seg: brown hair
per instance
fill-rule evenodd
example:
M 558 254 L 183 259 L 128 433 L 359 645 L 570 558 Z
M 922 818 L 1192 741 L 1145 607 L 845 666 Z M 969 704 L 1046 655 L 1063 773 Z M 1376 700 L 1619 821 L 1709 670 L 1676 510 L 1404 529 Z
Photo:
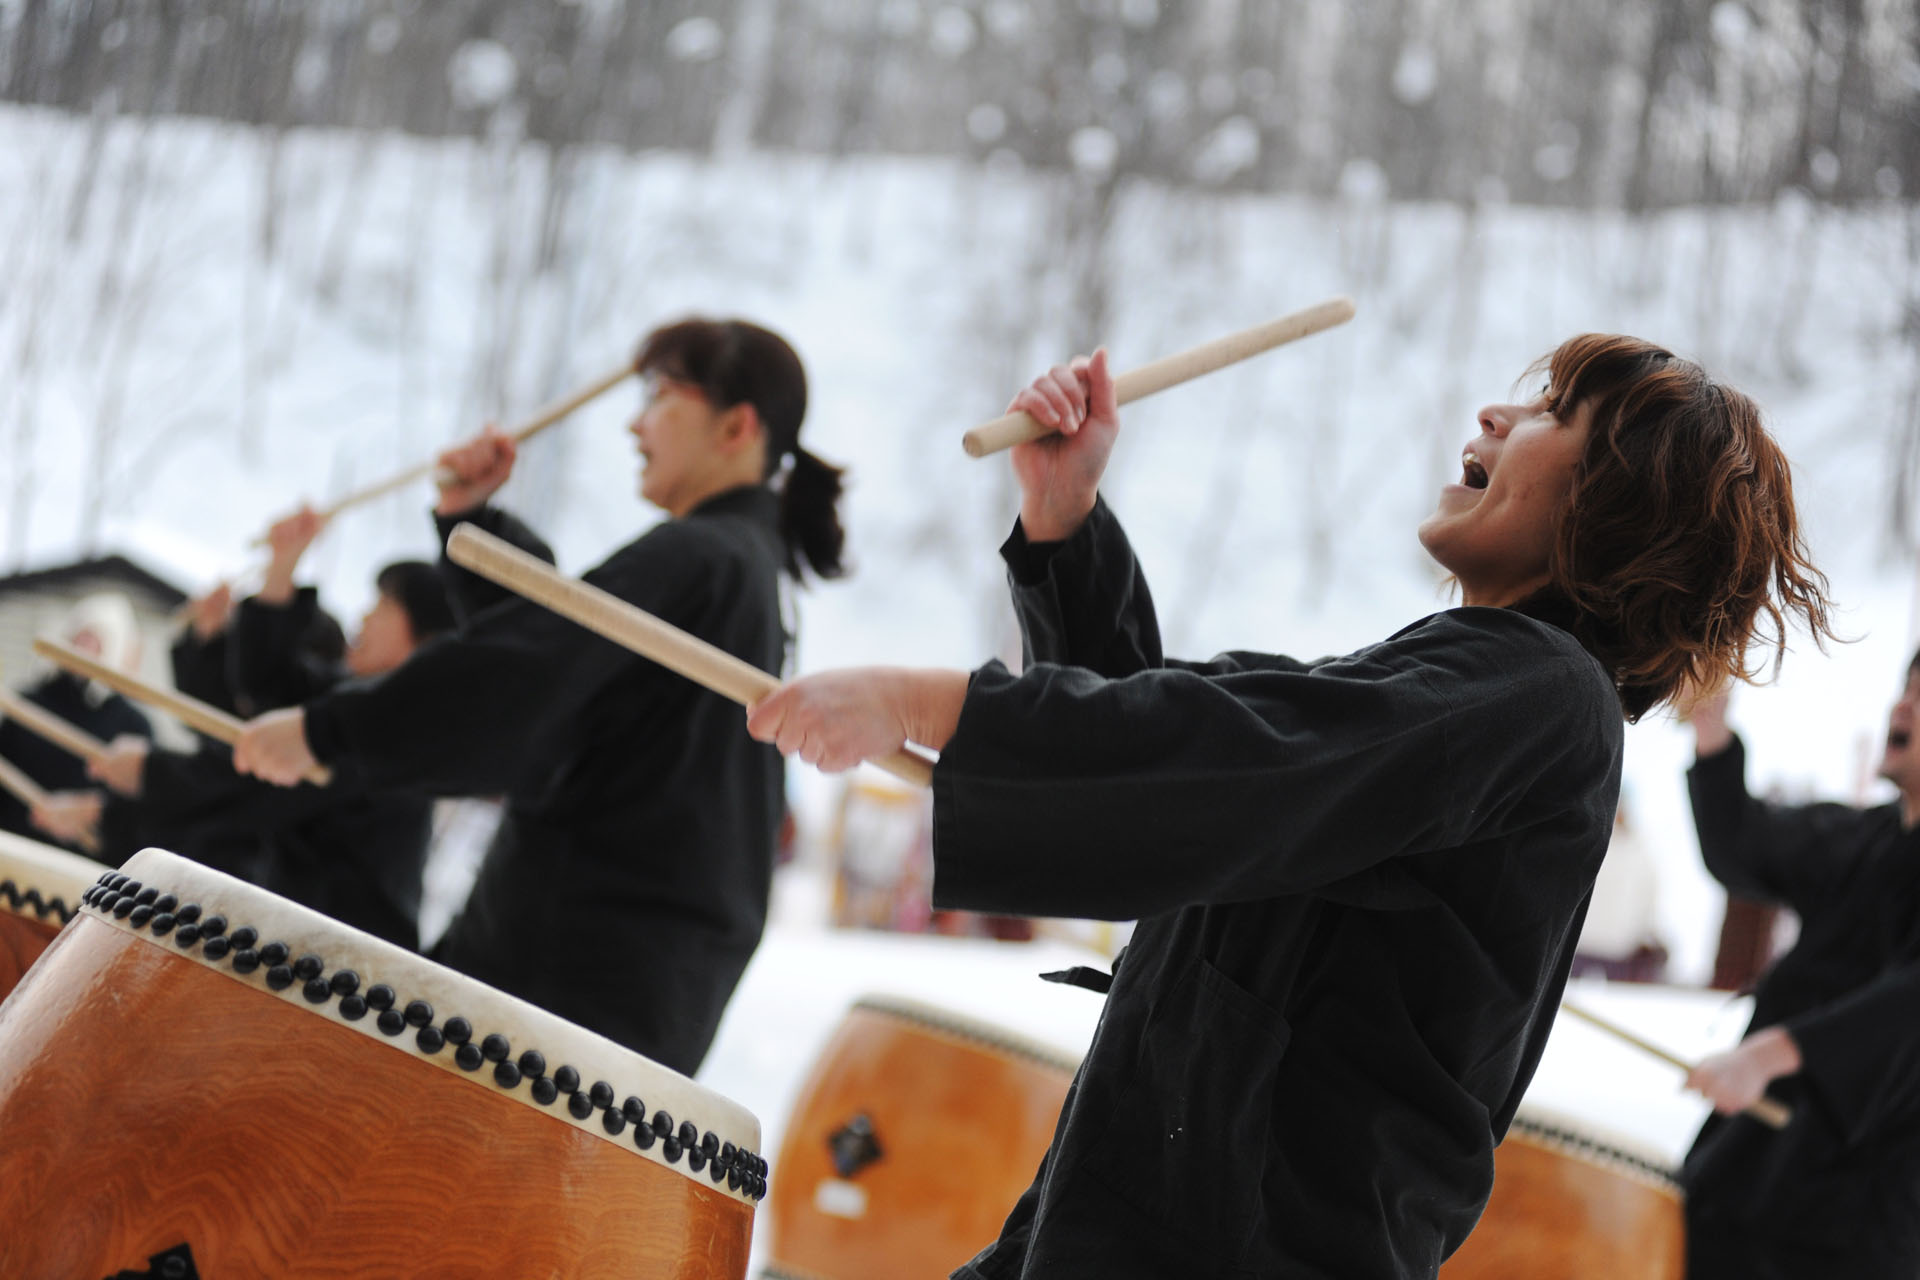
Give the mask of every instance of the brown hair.
M 804 566 L 822 579 L 843 576 L 844 535 L 837 510 L 845 473 L 798 446 L 798 436 L 807 405 L 807 386 L 803 365 L 794 349 L 775 333 L 751 322 L 693 317 L 657 329 L 644 338 L 633 365 L 642 376 L 650 372 L 699 387 L 713 407 L 724 409 L 744 403 L 753 405 L 768 439 L 764 479 L 772 479 L 792 457 L 781 485 L 780 531 L 786 547 L 788 572 L 798 579 Z
M 1712 380 L 1702 368 L 1642 339 L 1590 333 L 1566 341 L 1532 370 L 1546 373 L 1549 408 L 1565 422 L 1582 406 L 1590 411 L 1590 433 L 1555 533 L 1547 592 L 1563 597 L 1573 610 L 1573 633 L 1612 673 L 1628 720 L 1691 689 L 1712 689 L 1732 678 L 1753 681 L 1766 664 L 1750 662 L 1751 647 L 1771 648 L 1774 669 L 1785 650 L 1788 614 L 1797 614 L 1820 646 L 1831 636 L 1827 579 L 1811 564 L 1799 529 L 1788 463 L 1749 397 Z

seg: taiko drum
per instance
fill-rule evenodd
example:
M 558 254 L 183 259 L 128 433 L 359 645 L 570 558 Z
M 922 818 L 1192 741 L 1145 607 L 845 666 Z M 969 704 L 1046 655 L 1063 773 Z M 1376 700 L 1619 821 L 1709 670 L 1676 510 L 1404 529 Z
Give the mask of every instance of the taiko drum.
M 1440 1280 L 1681 1280 L 1685 1273 L 1683 1194 L 1660 1156 L 1572 1117 L 1523 1104 L 1495 1157 L 1495 1181 L 1486 1211 L 1465 1244 L 1440 1270 Z
M 836 1029 L 803 1087 L 781 1145 L 778 1180 L 770 1199 L 768 1280 L 913 1280 L 945 1276 L 995 1239 L 1009 1211 L 1030 1183 L 1047 1148 L 1077 1064 L 1072 1056 L 999 1028 L 916 1002 L 871 996 L 855 1004 Z
M 15 1280 L 131 1275 L 321 1277 L 438 1276 L 739 1278 L 745 1276 L 754 1207 L 768 1189 L 755 1118 L 739 1106 L 582 1028 L 285 900 L 165 852 L 147 849 L 85 891 L 82 908 L 0 1011 L 0 1274 Z
M 102 869 L 100 863 L 8 833 L 0 833 L 0 999 L 4 999 L 76 910 L 80 898 Z

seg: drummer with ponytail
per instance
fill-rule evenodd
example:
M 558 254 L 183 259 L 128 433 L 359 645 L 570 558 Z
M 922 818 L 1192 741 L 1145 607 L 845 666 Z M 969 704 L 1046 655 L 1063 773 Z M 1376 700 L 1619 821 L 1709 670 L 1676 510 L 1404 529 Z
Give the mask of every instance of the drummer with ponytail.
M 253 721 L 235 753 L 239 768 L 290 783 L 315 759 L 376 786 L 507 796 L 506 811 L 463 913 L 450 926 L 434 958 L 591 1028 L 684 1074 L 696 1072 L 764 926 L 784 786 L 779 754 L 742 734 L 733 704 L 443 560 L 463 626 L 451 641 L 427 647 L 398 672 Z M 778 578 L 838 578 L 845 572 L 840 470 L 800 445 L 808 388 L 801 359 L 781 336 L 746 320 L 691 317 L 646 335 L 635 357 L 646 400 L 628 429 L 642 458 L 639 495 L 668 517 L 585 574 L 585 579 L 766 671 L 779 673 L 786 651 Z M 553 560 L 533 531 L 490 501 L 513 471 L 515 442 L 492 428 L 442 457 L 443 482 L 436 517 L 442 540 L 465 521 Z

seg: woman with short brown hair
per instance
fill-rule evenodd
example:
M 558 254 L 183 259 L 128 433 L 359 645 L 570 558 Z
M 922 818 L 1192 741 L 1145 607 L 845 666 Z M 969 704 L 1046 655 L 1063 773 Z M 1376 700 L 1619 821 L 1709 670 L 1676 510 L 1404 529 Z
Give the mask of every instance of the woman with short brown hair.
M 1312 662 L 1243 651 L 1195 664 L 1165 659 L 1143 574 L 1097 487 L 1119 426 L 1104 354 L 1050 370 L 1013 402 L 1059 433 L 1015 450 L 1021 517 L 1004 550 L 1026 644 L 1026 670 L 833 672 L 791 683 L 749 713 L 754 734 L 831 770 L 916 742 L 935 747 L 935 904 L 986 911 L 1140 920 L 1041 1171 L 994 1244 L 956 1275 L 1429 1277 L 1466 1237 L 1487 1201 L 1493 1157 L 1544 1047 L 1616 807 L 1623 725 L 1689 687 L 1747 671 L 1752 642 L 1778 644 L 1788 615 L 1826 634 L 1826 589 L 1802 549 L 1786 464 L 1749 402 L 1665 350 L 1631 338 L 1581 336 L 1544 361 L 1545 389 L 1522 403 L 1489 405 L 1419 538 L 1456 581 L 1462 601 L 1356 653 Z

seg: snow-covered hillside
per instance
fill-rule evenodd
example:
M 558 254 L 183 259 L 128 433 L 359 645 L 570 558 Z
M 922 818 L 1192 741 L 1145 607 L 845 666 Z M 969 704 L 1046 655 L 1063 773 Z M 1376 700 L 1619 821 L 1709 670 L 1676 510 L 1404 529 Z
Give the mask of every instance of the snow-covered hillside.
M 508 420 L 624 358 L 647 327 L 687 311 L 747 314 L 787 332 L 809 362 L 811 447 L 854 468 L 849 513 L 857 576 L 804 598 L 799 662 L 807 669 L 871 660 L 972 665 L 1010 644 L 995 548 L 1013 512 L 1003 461 L 969 462 L 957 438 L 1064 348 L 1071 265 L 1058 261 L 1067 178 L 945 161 L 745 153 L 725 159 L 574 153 L 561 165 L 537 149 L 341 133 L 271 135 L 198 121 L 85 120 L 16 107 L 0 120 L 0 560 L 37 566 L 95 548 L 126 551 L 199 587 L 247 565 L 245 542 L 274 514 L 417 461 L 491 417 Z M 1793 457 L 1813 545 L 1860 640 L 1826 659 L 1799 643 L 1776 686 L 1739 704 L 1759 781 L 1852 796 L 1910 647 L 1913 562 L 1886 533 L 1896 447 L 1916 392 L 1914 210 L 1899 204 L 1840 211 L 1803 202 L 1651 216 L 1393 204 L 1360 161 L 1335 202 L 1123 187 L 1093 275 L 1108 297 L 1107 342 L 1123 368 L 1340 292 L 1357 300 L 1354 323 L 1132 408 L 1108 493 L 1143 551 L 1174 652 L 1253 646 L 1311 655 L 1365 644 L 1445 601 L 1412 532 L 1470 435 L 1477 404 L 1504 396 L 1528 363 L 1577 330 L 1630 330 L 1694 355 L 1760 399 Z M 509 499 L 529 513 L 578 571 L 652 519 L 635 498 L 626 391 L 600 401 L 532 446 Z M 1679 977 L 1704 974 L 1718 917 L 1717 893 L 1697 869 L 1680 777 L 1690 749 L 1673 725 L 1650 722 L 1629 734 L 1629 798 L 1660 853 L 1662 918 Z M 377 563 L 430 549 L 423 488 L 346 516 L 315 551 L 312 567 L 344 616 L 366 605 Z M 832 784 L 796 770 L 803 814 L 824 812 Z

